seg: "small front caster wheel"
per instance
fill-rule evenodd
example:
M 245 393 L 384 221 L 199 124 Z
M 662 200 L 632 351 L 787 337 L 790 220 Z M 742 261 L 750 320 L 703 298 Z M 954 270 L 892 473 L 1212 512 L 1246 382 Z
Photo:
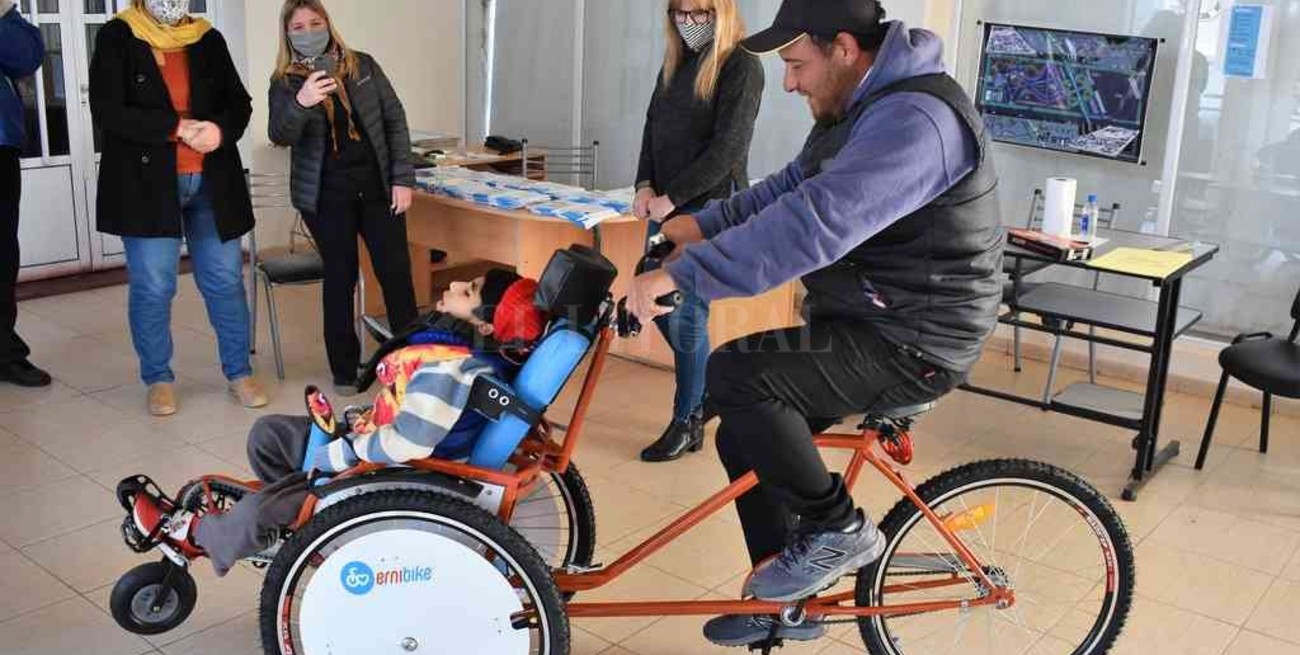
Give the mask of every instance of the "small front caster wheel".
M 139 635 L 156 635 L 174 629 L 186 620 L 196 605 L 197 597 L 197 586 L 189 572 L 168 561 L 140 565 L 122 576 L 112 590 L 110 604 L 112 616 L 122 628 Z

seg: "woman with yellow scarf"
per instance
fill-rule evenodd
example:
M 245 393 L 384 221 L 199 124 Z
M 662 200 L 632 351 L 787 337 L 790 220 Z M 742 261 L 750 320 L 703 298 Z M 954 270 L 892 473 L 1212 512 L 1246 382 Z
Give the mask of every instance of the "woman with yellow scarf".
M 102 134 L 97 207 L 98 230 L 123 237 L 129 280 L 129 322 L 144 384 L 148 387 L 148 410 L 159 417 L 174 414 L 178 408 L 172 368 L 171 307 L 177 284 L 182 238 L 187 246 L 197 283 L 216 334 L 222 370 L 237 401 L 249 408 L 267 405 L 267 395 L 251 373 L 249 309 L 244 289 L 241 237 L 252 229 L 254 220 L 250 196 L 237 144 L 246 129 L 252 113 L 251 100 L 235 68 L 225 39 L 207 21 L 188 16 L 189 0 L 133 0 L 130 7 L 104 26 L 98 36 L 90 73 L 90 101 L 95 124 Z

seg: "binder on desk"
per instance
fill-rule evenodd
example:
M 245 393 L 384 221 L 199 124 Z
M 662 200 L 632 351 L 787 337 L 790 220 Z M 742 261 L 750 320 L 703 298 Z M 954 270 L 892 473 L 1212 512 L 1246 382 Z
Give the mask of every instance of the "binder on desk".
M 1089 262 L 1088 266 L 1097 269 L 1161 279 L 1167 278 L 1193 260 L 1192 252 L 1121 247 L 1117 248 L 1103 256 Z
M 1050 235 L 1040 231 L 1016 228 L 1008 229 L 1008 242 L 1013 245 L 1038 254 L 1054 258 L 1061 262 L 1087 260 L 1093 255 L 1093 246 L 1087 242 Z

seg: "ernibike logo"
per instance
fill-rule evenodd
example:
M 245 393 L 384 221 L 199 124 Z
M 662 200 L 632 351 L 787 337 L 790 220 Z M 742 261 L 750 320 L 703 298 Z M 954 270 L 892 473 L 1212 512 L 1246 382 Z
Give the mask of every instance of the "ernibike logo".
M 372 569 L 364 563 L 355 561 L 344 566 L 341 573 L 341 579 L 344 589 L 353 595 L 364 595 L 370 592 L 374 585 L 374 577 Z
M 432 567 L 406 567 L 376 572 L 368 565 L 359 561 L 354 561 L 345 565 L 341 572 L 341 581 L 345 590 L 354 595 L 366 595 L 376 586 L 387 586 L 432 583 Z

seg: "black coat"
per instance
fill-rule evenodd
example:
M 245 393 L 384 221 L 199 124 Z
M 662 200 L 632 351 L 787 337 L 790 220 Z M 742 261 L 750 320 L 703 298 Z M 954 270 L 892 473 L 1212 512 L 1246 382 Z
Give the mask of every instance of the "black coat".
M 292 148 L 291 181 L 292 203 L 297 210 L 308 215 L 317 215 L 329 126 L 323 105 L 305 109 L 295 99 L 305 80 L 302 76 L 291 75 L 271 82 L 269 90 L 269 139 L 276 145 Z M 369 54 L 358 52 L 360 68 L 357 78 L 345 80 L 349 99 L 360 124 L 373 147 L 385 187 L 397 186 L 414 187 L 415 179 L 411 156 L 410 133 L 405 111 L 391 83 L 375 60 Z
M 170 140 L 180 121 L 150 46 L 135 37 L 126 22 L 114 18 L 99 32 L 90 69 L 90 104 L 95 125 L 102 132 L 97 207 L 97 226 L 100 232 L 130 237 L 182 237 L 182 217 L 178 189 L 176 143 Z M 215 208 L 218 228 L 224 242 L 240 237 L 253 229 L 254 219 L 249 190 L 237 144 L 247 129 L 252 113 L 251 99 L 238 75 L 224 38 L 214 28 L 188 50 L 191 86 L 191 118 L 218 124 L 223 134 L 222 146 L 205 156 L 203 174 Z

